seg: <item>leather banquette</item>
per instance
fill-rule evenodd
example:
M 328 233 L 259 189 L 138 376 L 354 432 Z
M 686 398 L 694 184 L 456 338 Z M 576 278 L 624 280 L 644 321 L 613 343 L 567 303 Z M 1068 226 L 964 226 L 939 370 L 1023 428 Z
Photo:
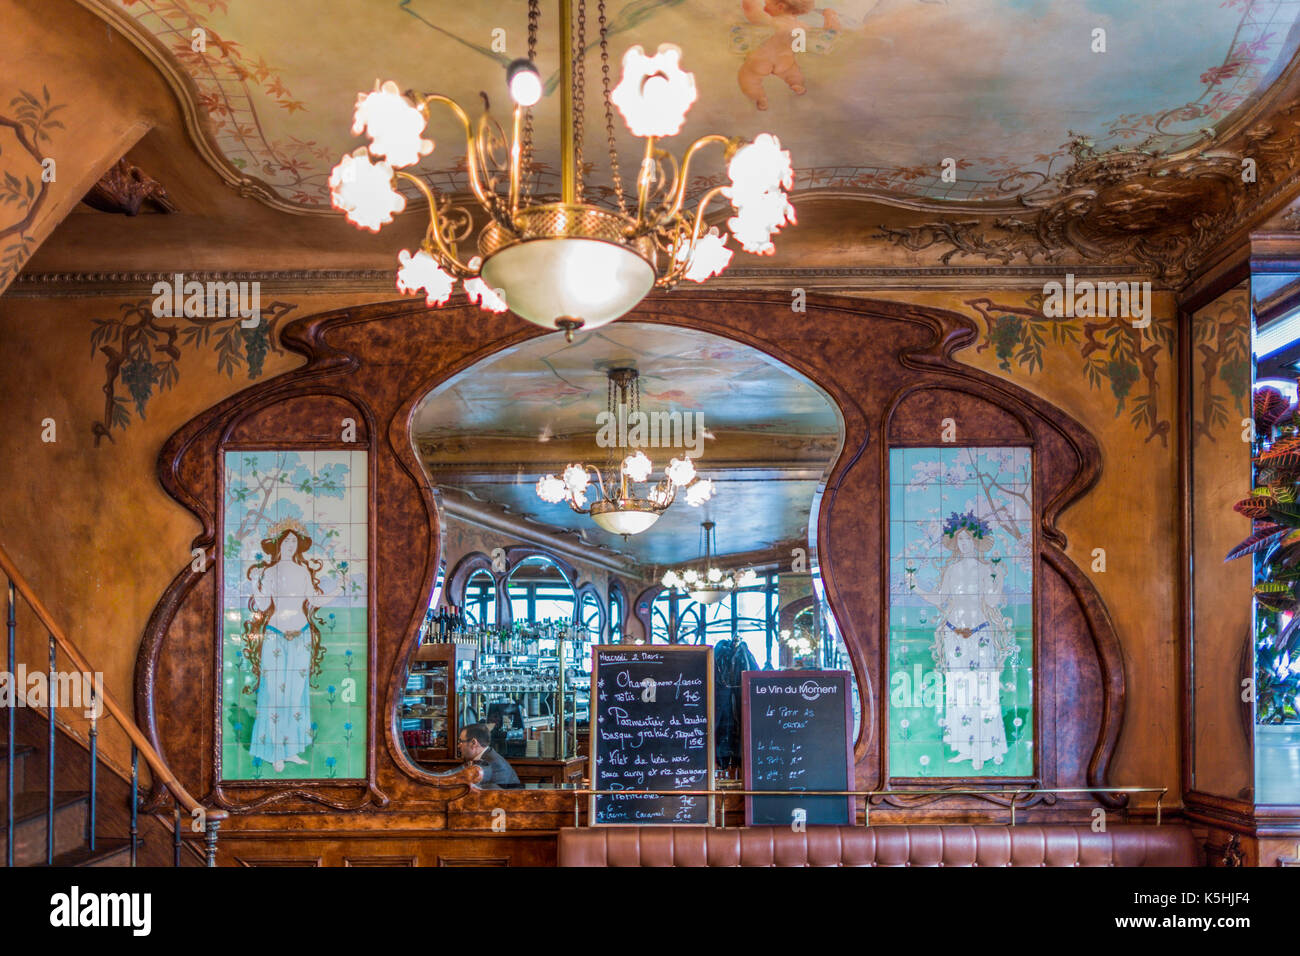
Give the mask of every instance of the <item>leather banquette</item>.
M 1053 825 L 981 826 L 948 825 L 851 827 L 847 826 L 815 826 L 798 833 L 787 827 L 709 828 L 664 826 L 564 828 L 559 833 L 558 864 L 565 867 L 646 866 L 663 867 L 682 866 L 928 866 L 1100 866 L 1145 867 L 1202 865 L 1201 854 L 1191 831 L 1183 825 L 1120 825 L 1097 833 L 1087 826 Z

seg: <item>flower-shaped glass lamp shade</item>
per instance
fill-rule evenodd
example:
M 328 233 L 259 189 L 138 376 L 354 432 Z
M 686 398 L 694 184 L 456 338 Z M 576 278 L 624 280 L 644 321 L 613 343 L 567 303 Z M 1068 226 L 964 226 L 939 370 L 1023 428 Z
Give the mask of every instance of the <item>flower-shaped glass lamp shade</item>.
M 354 113 L 352 135 L 368 132 L 371 139 L 369 150 L 372 155 L 384 157 L 391 167 L 400 168 L 414 164 L 434 150 L 434 142 L 421 136 L 427 123 L 426 115 L 403 95 L 394 81 L 386 81 L 382 85 L 377 81 L 373 92 L 359 93 Z
M 714 482 L 709 479 L 697 479 L 686 488 L 686 496 L 688 504 L 695 507 L 700 506 L 712 498 L 715 490 Z
M 634 482 L 645 482 L 649 477 L 654 467 L 651 461 L 642 451 L 638 450 L 623 460 L 622 465 L 623 472 Z
M 508 306 L 503 296 L 486 284 L 480 276 L 464 280 L 465 290 L 468 300 L 477 304 L 485 311 L 497 313 L 507 311 Z M 467 263 L 470 269 L 479 269 L 481 265 L 481 257 L 475 257 Z
M 731 261 L 733 253 L 726 245 L 726 238 L 720 234 L 719 229 L 715 226 L 698 238 L 693 248 L 684 242 L 675 253 L 675 261 L 679 263 L 691 258 L 684 274 L 686 280 L 702 283 L 725 270 Z
M 575 494 L 584 493 L 590 481 L 586 470 L 581 464 L 571 464 L 566 467 L 563 474 L 563 481 L 568 490 Z
M 387 162 L 371 162 L 365 147 L 360 147 L 352 153 L 344 155 L 339 163 L 332 170 L 328 181 L 332 205 L 345 213 L 347 219 L 359 227 L 375 232 L 405 208 L 406 199 L 392 188 L 393 169 Z
M 400 267 L 397 273 L 396 281 L 397 289 L 404 294 L 417 294 L 422 288 L 426 294 L 426 304 L 432 307 L 444 303 L 450 297 L 455 281 L 454 277 L 442 270 L 434 259 L 424 251 L 420 251 L 413 255 L 407 250 L 402 250 L 399 254 Z
M 696 470 L 692 461 L 689 456 L 685 456 L 681 459 L 673 458 L 665 470 L 666 475 L 673 485 L 680 487 L 687 485 L 696 478 Z
M 553 475 L 547 475 L 538 480 L 536 491 L 539 498 L 545 502 L 553 504 L 565 500 L 567 488 L 564 481 Z
M 660 44 L 655 56 L 647 56 L 639 44 L 630 48 L 624 53 L 622 78 L 610 95 L 611 102 L 618 108 L 631 132 L 638 137 L 659 137 L 675 135 L 680 131 L 687 113 L 697 96 L 693 74 L 683 71 L 680 66 L 681 49 L 672 43 Z

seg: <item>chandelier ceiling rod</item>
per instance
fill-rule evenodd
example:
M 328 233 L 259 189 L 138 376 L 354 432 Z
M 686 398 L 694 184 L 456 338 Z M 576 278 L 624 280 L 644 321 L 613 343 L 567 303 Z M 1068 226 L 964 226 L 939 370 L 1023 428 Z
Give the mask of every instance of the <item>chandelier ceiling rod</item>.
M 572 0 L 558 0 L 559 10 L 560 54 L 560 80 L 561 202 L 574 205 L 577 201 L 577 169 L 574 145 L 573 65 L 574 57 L 572 34 Z

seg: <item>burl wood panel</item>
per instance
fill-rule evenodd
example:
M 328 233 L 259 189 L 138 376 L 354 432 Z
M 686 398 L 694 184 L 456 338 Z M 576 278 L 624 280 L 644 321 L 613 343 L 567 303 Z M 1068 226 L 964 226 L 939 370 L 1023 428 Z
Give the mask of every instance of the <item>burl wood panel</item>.
M 573 798 L 557 791 L 468 792 L 465 786 L 432 777 L 408 760 L 398 740 L 394 706 L 438 567 L 439 518 L 408 431 L 414 408 L 433 387 L 499 350 L 545 333 L 508 315 L 494 316 L 467 305 L 432 311 L 406 300 L 344 309 L 296 320 L 284 329 L 285 346 L 308 357 L 307 365 L 233 395 L 186 424 L 165 445 L 159 459 L 160 482 L 203 526 L 194 543 L 211 557 L 205 572 L 182 567 L 149 621 L 137 662 L 136 706 L 139 720 L 187 788 L 234 811 L 226 830 L 337 835 L 378 830 L 488 830 L 495 807 L 507 810 L 511 832 L 546 830 L 573 822 Z M 974 340 L 973 322 L 955 313 L 894 303 L 824 296 L 809 297 L 807 313 L 792 314 L 785 294 L 681 291 L 647 300 L 629 317 L 636 321 L 692 327 L 759 349 L 817 383 L 841 410 L 845 432 L 843 450 L 828 476 L 818 519 L 821 567 L 829 600 L 846 638 L 863 702 L 863 729 L 855 745 L 856 785 L 863 789 L 881 788 L 882 626 L 885 610 L 885 487 L 889 443 L 935 444 L 937 418 L 959 418 L 962 443 L 1032 444 L 1035 452 L 1040 651 L 1051 666 L 1039 674 L 1040 775 L 1044 786 L 1103 785 L 1120 724 L 1124 685 L 1115 631 L 1093 587 L 1066 555 L 1056 515 L 1094 484 L 1100 469 L 1097 443 L 1072 418 L 1020 388 L 952 360 L 951 351 Z M 338 416 L 353 408 L 361 447 L 369 447 L 372 461 L 372 724 L 369 735 L 371 780 L 364 784 L 217 787 L 213 685 L 218 608 L 216 564 L 219 465 L 224 447 L 335 444 Z M 871 811 L 915 820 L 941 816 L 1005 820 L 1003 806 L 946 797 L 923 800 L 924 806 Z M 1069 811 L 1070 800 L 1034 812 Z M 513 855 L 486 851 L 472 855 L 494 860 Z M 353 849 L 359 859 L 388 855 Z

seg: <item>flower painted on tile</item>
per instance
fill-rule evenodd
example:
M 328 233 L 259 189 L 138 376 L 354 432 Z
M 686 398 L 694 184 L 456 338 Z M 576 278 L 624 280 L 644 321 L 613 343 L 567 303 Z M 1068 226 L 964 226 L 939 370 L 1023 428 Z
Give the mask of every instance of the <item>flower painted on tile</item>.
M 337 771 L 336 767 L 337 761 L 335 757 L 331 756 L 327 758 L 325 762 L 328 769 L 328 776 L 332 778 L 336 776 Z
M 333 707 L 336 701 L 336 687 L 333 685 L 328 685 L 327 690 L 327 701 L 331 708 Z
M 253 757 L 252 762 L 254 778 L 256 779 L 260 779 L 261 772 L 263 764 L 263 761 L 261 757 Z M 263 738 L 263 744 L 265 741 Z
M 353 652 L 349 649 L 344 652 L 344 660 L 345 666 L 350 673 L 354 660 Z
M 351 722 L 345 722 L 344 727 L 344 738 L 349 744 L 353 736 L 352 731 L 353 726 Z

